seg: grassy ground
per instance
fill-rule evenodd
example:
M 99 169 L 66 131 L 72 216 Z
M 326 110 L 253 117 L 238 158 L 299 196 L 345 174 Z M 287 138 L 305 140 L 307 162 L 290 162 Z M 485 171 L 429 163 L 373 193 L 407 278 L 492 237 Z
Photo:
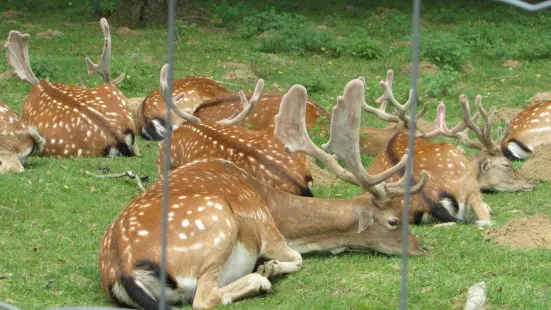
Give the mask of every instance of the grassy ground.
M 202 75 L 229 82 L 226 86 L 233 90 L 253 88 L 254 80 L 238 81 L 223 79 L 228 70 L 224 62 L 244 63 L 267 82 L 267 90 L 276 90 L 275 82 L 285 89 L 296 83 L 307 85 L 311 98 L 328 108 L 332 106 L 348 80 L 363 74 L 368 82 L 367 98 L 371 101 L 380 95 L 378 83 L 389 67 L 396 71 L 395 94 L 402 99 L 409 86 L 409 74 L 400 68 L 410 63 L 410 6 L 399 1 L 354 1 L 346 3 L 354 8 L 347 10 L 343 2 L 317 1 L 271 2 L 275 13 L 266 17 L 257 11 L 269 11 L 269 7 L 252 2 L 243 4 L 219 5 L 217 10 L 209 1 L 203 5 L 217 15 L 211 26 L 188 27 L 180 24 L 176 53 L 175 76 Z M 99 239 L 111 221 L 137 193 L 132 182 L 124 180 L 100 180 L 84 176 L 83 170 L 97 171 L 99 165 L 106 164 L 114 173 L 130 169 L 155 181 L 156 143 L 139 140 L 142 158 L 53 159 L 31 158 L 25 174 L 0 176 L 0 274 L 11 273 L 11 278 L 0 280 L 0 300 L 8 300 L 23 309 L 76 305 L 108 305 L 99 282 L 97 259 Z M 423 10 L 422 43 L 423 58 L 440 66 L 441 73 L 424 77 L 420 85 L 421 100 L 426 103 L 447 102 L 451 119 L 459 119 L 457 98 L 460 93 L 484 95 L 486 106 L 523 107 L 523 102 L 535 94 L 549 89 L 551 13 L 528 14 L 494 2 L 465 1 L 442 5 L 427 0 Z M 431 250 L 428 255 L 410 259 L 409 301 L 411 309 L 460 309 L 464 301 L 467 287 L 479 281 L 487 281 L 490 309 L 551 309 L 549 251 L 520 251 L 508 249 L 484 240 L 482 230 L 473 226 L 459 226 L 451 228 L 413 227 L 414 231 Z M 302 271 L 275 282 L 276 294 L 233 304 L 230 308 L 260 309 L 393 309 L 399 306 L 400 258 L 355 252 L 341 255 L 307 255 Z M 88 86 L 100 84 L 99 77 L 86 77 L 84 57 L 100 58 L 102 37 L 99 26 L 85 8 L 75 1 L 59 7 L 28 6 L 25 14 L 12 18 L 0 17 L 0 31 L 6 39 L 8 31 L 14 29 L 31 34 L 30 52 L 34 69 L 40 78 L 47 76 L 53 81 L 75 83 L 80 75 Z M 120 35 L 113 26 L 113 69 L 129 74 L 120 87 L 127 97 L 144 96 L 158 85 L 159 70 L 166 58 L 166 32 L 164 28 L 140 29 L 133 35 Z M 502 226 L 514 217 L 541 214 L 551 215 L 550 185 L 540 182 L 535 192 L 510 194 L 485 194 L 484 199 L 492 207 L 497 225 Z M 19 112 L 30 86 L 11 78 L 0 78 L 0 99 Z M 268 25 L 270 21 L 280 22 L 271 36 L 288 34 L 278 45 L 262 41 L 251 27 Z M 325 197 L 348 197 L 360 192 L 351 186 L 340 185 L 330 188 L 315 187 L 315 194 Z M 330 36 L 319 37 L 306 30 L 322 24 L 329 26 Z M 36 36 L 47 29 L 59 30 L 63 34 L 54 38 Z M 21 9 L 22 3 L 8 0 L 0 9 Z M 381 126 L 385 124 L 365 115 L 364 125 Z M 509 59 L 519 60 L 520 67 L 504 67 L 502 62 Z M 289 9 L 301 14 L 304 19 L 282 15 Z M 261 51 L 278 51 L 278 59 L 274 60 Z M 0 73 L 7 70 L 7 63 L 0 59 Z M 427 113 L 426 120 L 434 120 L 434 109 Z M 297 20 L 295 30 L 289 20 Z M 258 18 L 244 21 L 245 16 Z

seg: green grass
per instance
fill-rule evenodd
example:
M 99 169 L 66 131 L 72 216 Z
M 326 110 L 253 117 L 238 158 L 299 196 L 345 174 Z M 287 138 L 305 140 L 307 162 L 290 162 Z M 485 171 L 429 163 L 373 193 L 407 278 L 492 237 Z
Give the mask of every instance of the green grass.
M 115 173 L 130 169 L 155 181 L 157 144 L 139 139 L 142 158 L 51 159 L 31 157 L 25 174 L 0 176 L 0 274 L 12 273 L 11 278 L 0 280 L 0 300 L 10 300 L 23 309 L 76 305 L 109 305 L 100 285 L 97 264 L 99 241 L 107 226 L 138 192 L 130 180 L 97 179 L 84 175 L 83 170 L 97 172 L 98 165 L 105 164 Z M 246 39 L 236 34 L 244 14 L 270 10 L 258 1 L 249 1 L 241 5 L 231 2 L 239 18 L 223 20 L 216 26 L 194 28 L 180 34 L 176 47 L 175 76 L 202 75 L 221 80 L 229 70 L 222 63 L 233 62 L 248 64 L 256 74 L 266 80 L 269 91 L 275 82 L 286 89 L 296 83 L 307 85 L 311 98 L 329 109 L 347 81 L 360 75 L 367 78 L 369 103 L 380 95 L 379 81 L 390 67 L 396 71 L 395 94 L 402 101 L 410 84 L 409 75 L 399 69 L 411 59 L 409 44 L 411 8 L 406 1 L 350 1 L 353 11 L 346 11 L 344 3 L 328 1 L 272 1 L 276 14 L 293 11 L 304 16 L 304 27 L 328 24 L 334 37 L 325 42 L 334 45 L 337 36 L 346 37 L 361 27 L 383 52 L 379 58 L 370 60 L 351 54 L 337 57 L 313 46 L 277 54 L 288 63 L 275 61 L 261 52 L 262 40 L 254 36 Z M 450 120 L 459 120 L 458 94 L 464 93 L 472 97 L 482 93 L 486 106 L 519 107 L 535 93 L 548 90 L 551 67 L 548 45 L 551 16 L 548 12 L 530 14 L 493 2 L 481 3 L 466 0 L 442 5 L 434 1 L 424 1 L 422 52 L 433 61 L 450 67 L 446 73 L 420 81 L 421 101 L 430 103 L 443 102 L 448 103 Z M 409 299 L 410 309 L 460 309 L 465 299 L 467 287 L 479 281 L 487 282 L 490 309 L 550 309 L 550 251 L 514 251 L 484 240 L 482 230 L 472 225 L 439 229 L 428 226 L 411 228 L 431 251 L 427 256 L 410 258 Z M 354 252 L 340 255 L 307 255 L 302 271 L 275 281 L 275 294 L 236 303 L 229 308 L 260 309 L 395 309 L 399 307 L 400 277 L 400 257 Z M 87 77 L 84 56 L 97 60 L 101 54 L 102 36 L 95 17 L 88 15 L 89 10 L 74 0 L 71 5 L 41 7 L 35 0 L 14 23 L 0 16 L 0 31 L 6 39 L 9 30 L 15 29 L 31 34 L 30 52 L 34 67 L 53 81 L 76 83 L 79 75 L 89 87 L 100 83 L 99 76 Z M 137 35 L 117 35 L 115 24 L 112 28 L 113 42 L 112 71 L 125 71 L 128 76 L 120 86 L 127 97 L 144 96 L 158 85 L 159 69 L 166 60 L 166 30 L 162 28 L 138 29 Z M 551 215 L 550 184 L 540 182 L 534 192 L 485 194 L 484 199 L 492 208 L 497 226 L 502 226 L 515 217 L 539 214 Z M 30 88 L 26 83 L 13 79 L 0 79 L 0 99 L 19 112 Z M 360 192 L 357 188 L 340 184 L 330 188 L 315 187 L 315 194 L 324 197 L 350 197 Z M 227 88 L 252 90 L 255 81 L 228 81 Z M 38 38 L 36 33 L 55 28 L 64 34 L 56 38 Z M 448 53 L 439 51 L 436 37 L 460 59 L 441 58 Z M 521 67 L 509 69 L 502 65 L 503 59 L 520 59 Z M 366 115 L 363 125 L 382 126 L 386 124 Z M 227 9 L 219 5 L 218 15 L 228 17 Z M 435 119 L 433 108 L 427 112 L 426 120 Z M 0 72 L 8 69 L 5 60 L 0 60 Z M 214 12 L 213 0 L 203 5 Z M 382 7 L 398 10 L 381 14 Z M 290 40 L 300 48 L 303 41 Z M 475 69 L 460 69 L 468 63 Z M 9 1 L 17 10 L 19 4 Z

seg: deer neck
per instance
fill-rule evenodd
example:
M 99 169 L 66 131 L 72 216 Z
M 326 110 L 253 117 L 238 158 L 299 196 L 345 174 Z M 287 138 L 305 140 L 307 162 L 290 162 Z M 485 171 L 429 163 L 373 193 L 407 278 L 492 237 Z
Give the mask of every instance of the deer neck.
M 369 194 L 347 199 L 329 199 L 302 197 L 275 190 L 263 185 L 259 192 L 267 202 L 267 206 L 279 230 L 285 238 L 288 245 L 295 250 L 301 253 L 320 251 L 329 251 L 336 253 L 345 250 L 349 246 L 354 244 L 353 240 L 358 234 L 358 219 L 356 215 L 357 208 L 371 203 L 372 198 Z

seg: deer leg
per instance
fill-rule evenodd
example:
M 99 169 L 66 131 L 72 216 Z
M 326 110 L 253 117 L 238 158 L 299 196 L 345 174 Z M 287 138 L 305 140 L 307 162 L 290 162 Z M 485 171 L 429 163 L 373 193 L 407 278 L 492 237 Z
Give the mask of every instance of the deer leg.
M 269 280 L 257 273 L 249 274 L 221 288 L 218 287 L 217 276 L 203 276 L 199 279 L 197 289 L 193 303 L 193 309 L 207 309 L 229 304 L 234 301 L 241 299 L 248 296 L 255 295 L 259 293 L 271 291 L 271 284 Z
M 277 239 L 269 242 L 266 251 L 262 256 L 270 260 L 257 267 L 257 273 L 267 278 L 270 278 L 278 275 L 295 272 L 301 269 L 302 263 L 302 258 L 301 254 L 287 246 L 282 236 L 278 234 Z
M 493 225 L 490 214 L 491 211 L 488 205 L 483 202 L 480 193 L 471 196 L 469 200 L 470 205 L 478 219 L 475 223 L 479 226 L 486 226 Z

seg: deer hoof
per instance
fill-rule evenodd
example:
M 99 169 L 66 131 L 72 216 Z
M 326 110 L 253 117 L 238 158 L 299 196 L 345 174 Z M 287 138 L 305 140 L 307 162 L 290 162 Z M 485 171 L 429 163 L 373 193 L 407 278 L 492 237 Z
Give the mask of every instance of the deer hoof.
M 258 273 L 264 277 L 269 278 L 277 274 L 278 264 L 278 262 L 274 260 L 270 261 L 269 261 L 262 265 L 258 266 L 257 270 L 257 274 Z

